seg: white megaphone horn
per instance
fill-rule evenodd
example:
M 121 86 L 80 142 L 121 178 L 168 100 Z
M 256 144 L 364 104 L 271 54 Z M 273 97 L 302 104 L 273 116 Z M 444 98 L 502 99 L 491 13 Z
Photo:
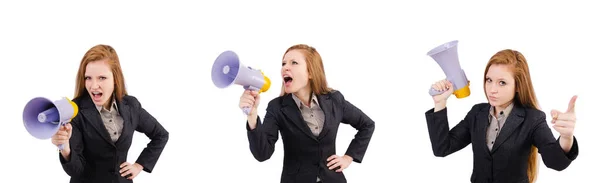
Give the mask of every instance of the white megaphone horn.
M 438 46 L 427 52 L 427 55 L 433 58 L 438 64 L 441 68 L 445 74 L 447 80 L 451 82 L 453 85 L 454 90 L 453 94 L 458 98 L 464 98 L 470 96 L 469 80 L 468 80 L 464 71 L 461 67 L 460 64 L 457 51 L 457 47 L 458 41 L 454 40 L 443 44 Z M 437 91 L 432 87 L 428 93 L 432 96 L 441 94 L 444 91 Z
M 43 97 L 37 97 L 32 99 L 25 105 L 23 113 L 23 122 L 25 127 L 29 134 L 38 139 L 47 139 L 52 137 L 59 130 L 60 126 L 64 125 L 72 120 L 78 113 L 78 106 L 72 101 L 65 97 L 59 100 L 53 101 Z M 58 149 L 63 150 L 65 144 L 60 144 Z
M 238 57 L 236 53 L 228 50 L 221 53 L 214 62 L 212 69 L 211 75 L 213 83 L 216 87 L 221 88 L 225 88 L 233 84 L 242 85 L 244 89 L 259 91 L 259 93 L 266 92 L 270 88 L 271 82 L 269 78 L 260 70 L 245 66 L 240 62 Z M 247 116 L 251 111 L 250 106 L 242 108 L 244 112 Z

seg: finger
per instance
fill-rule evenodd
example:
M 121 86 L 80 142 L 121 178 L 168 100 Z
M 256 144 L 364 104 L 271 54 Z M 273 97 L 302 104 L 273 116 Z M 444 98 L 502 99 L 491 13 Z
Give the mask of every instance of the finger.
M 557 110 L 553 109 L 551 112 L 551 116 L 553 120 L 556 120 L 561 112 L 560 112 Z
M 435 87 L 437 91 L 443 91 L 444 89 L 443 84 L 439 82 L 435 84 Z
M 564 127 L 571 128 L 569 127 L 574 127 L 574 123 L 569 121 L 559 120 L 558 120 L 553 124 L 556 126 Z
M 119 173 L 123 173 L 130 169 L 130 166 L 128 165 L 124 165 L 126 166 L 121 167 L 119 171 Z
M 569 103 L 569 108 L 568 106 L 567 112 L 574 112 L 575 108 L 575 104 L 578 96 L 576 95 L 574 95 L 571 99 Z
M 256 97 L 257 96 L 259 95 L 258 91 L 254 90 L 255 91 L 251 91 L 252 96 Z
M 567 132 L 568 130 L 568 128 L 554 125 L 553 128 L 561 134 Z
M 337 161 L 339 162 L 337 162 L 328 168 L 331 170 L 336 168 L 340 166 L 341 164 L 341 162 Z
M 121 176 L 125 177 L 126 176 L 132 173 L 130 169 L 128 169 L 128 170 L 122 173 Z
M 575 114 L 573 113 L 559 113 L 558 118 L 557 116 L 556 120 L 574 121 L 576 120 Z
M 241 99 L 241 103 L 251 104 L 255 103 L 255 98 L 254 98 L 250 96 L 248 97 L 250 98 L 245 98 Z
M 56 137 L 55 140 L 62 141 L 69 140 L 68 136 L 62 135 L 60 135 Z
M 327 164 L 328 168 L 329 167 L 335 164 L 340 162 L 340 158 L 336 158 L 334 159 Z
M 446 84 L 446 89 L 449 89 L 453 87 L 451 82 L 447 80 L 446 79 L 445 86 Z
M 127 162 L 123 162 L 120 166 L 120 168 L 122 168 L 129 165 L 129 163 Z
M 337 155 L 332 155 L 326 159 L 328 160 L 326 161 L 329 161 L 335 158 L 336 156 Z
M 68 132 L 66 131 L 58 131 L 56 135 L 59 137 L 68 137 Z
M 437 85 L 436 84 L 432 84 L 431 87 L 433 90 L 438 91 Z
M 254 101 L 255 100 L 255 96 L 251 95 L 245 95 L 243 98 L 247 100 Z

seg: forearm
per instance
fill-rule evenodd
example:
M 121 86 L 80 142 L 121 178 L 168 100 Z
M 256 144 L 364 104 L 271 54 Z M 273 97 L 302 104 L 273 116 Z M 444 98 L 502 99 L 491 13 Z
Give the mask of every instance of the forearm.
M 66 148 L 62 150 L 61 149 L 60 153 L 63 158 L 67 161 L 70 161 L 70 156 L 71 152 L 70 149 Z
M 256 128 L 257 120 L 257 114 L 255 113 L 248 115 L 247 119 L 250 130 L 254 130 Z

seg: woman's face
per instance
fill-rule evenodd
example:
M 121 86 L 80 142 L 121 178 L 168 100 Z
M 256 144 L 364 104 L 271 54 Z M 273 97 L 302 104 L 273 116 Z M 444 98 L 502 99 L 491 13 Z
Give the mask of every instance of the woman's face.
M 282 62 L 281 75 L 283 79 L 284 89 L 286 93 L 295 93 L 308 87 L 309 87 L 308 82 L 310 77 L 308 73 L 307 67 L 307 63 L 305 57 L 301 51 L 297 50 L 292 50 L 285 54 Z
M 85 86 L 94 103 L 99 106 L 103 106 L 108 103 L 108 101 L 111 97 L 115 87 L 114 81 L 113 74 L 109 65 L 104 59 L 99 61 L 94 61 L 87 64 L 85 74 Z
M 489 67 L 486 77 L 485 85 L 488 102 L 493 106 L 500 107 L 507 107 L 512 101 L 515 95 L 515 80 L 513 74 L 508 65 L 502 64 L 494 64 Z

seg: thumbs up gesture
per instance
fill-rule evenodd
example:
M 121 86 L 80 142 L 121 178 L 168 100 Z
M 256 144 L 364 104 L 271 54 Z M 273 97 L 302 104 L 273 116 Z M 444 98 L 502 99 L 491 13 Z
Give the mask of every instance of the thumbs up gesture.
M 573 135 L 575 125 L 576 121 L 575 108 L 575 104 L 577 97 L 576 95 L 571 98 L 567 111 L 563 113 L 564 112 L 560 112 L 557 110 L 551 110 L 553 128 L 560 133 L 561 136 L 565 138 L 571 138 Z

